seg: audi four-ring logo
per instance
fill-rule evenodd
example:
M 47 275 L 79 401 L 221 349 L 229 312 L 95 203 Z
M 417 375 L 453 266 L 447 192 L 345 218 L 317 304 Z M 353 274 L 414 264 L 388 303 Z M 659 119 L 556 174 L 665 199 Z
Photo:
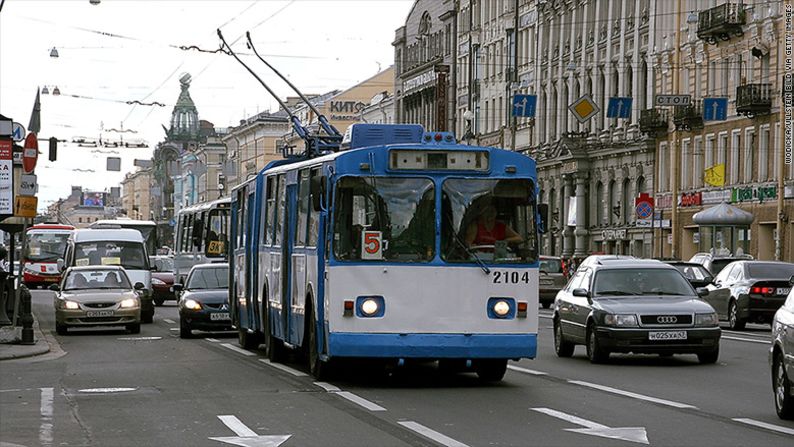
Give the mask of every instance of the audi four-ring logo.
M 677 322 L 677 317 L 675 316 L 661 316 L 657 317 L 657 322 L 660 324 L 673 324 Z

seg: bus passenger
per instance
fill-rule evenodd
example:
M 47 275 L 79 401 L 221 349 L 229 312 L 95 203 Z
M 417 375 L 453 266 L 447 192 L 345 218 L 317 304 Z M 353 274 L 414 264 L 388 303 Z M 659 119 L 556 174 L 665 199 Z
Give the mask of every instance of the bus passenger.
M 476 246 L 493 246 L 498 241 L 503 241 L 508 243 L 517 244 L 523 242 L 523 238 L 511 228 L 503 222 L 496 219 L 497 215 L 497 211 L 495 205 L 487 205 L 481 212 L 476 221 L 471 223 L 467 229 L 465 242 L 469 247 Z

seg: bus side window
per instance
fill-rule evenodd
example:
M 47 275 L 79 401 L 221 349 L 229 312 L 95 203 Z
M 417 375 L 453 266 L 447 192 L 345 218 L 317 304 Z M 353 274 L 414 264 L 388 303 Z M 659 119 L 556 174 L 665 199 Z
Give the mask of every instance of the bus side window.
M 311 207 L 309 189 L 310 189 L 309 174 L 310 174 L 308 169 L 304 169 L 299 172 L 298 199 L 298 213 L 295 225 L 296 225 L 295 232 L 296 237 L 295 246 L 306 246 L 307 236 L 308 215 Z
M 283 236 L 283 229 L 285 224 L 284 219 L 286 204 L 286 182 L 285 173 L 278 176 L 277 207 L 276 206 L 275 228 L 275 235 L 274 244 L 281 247 Z
M 307 245 L 311 247 L 316 247 L 318 242 L 319 234 L 319 212 L 315 211 L 312 205 L 314 199 L 310 195 L 309 202 L 308 233 L 308 238 Z M 321 176 L 321 168 L 313 168 L 310 175 L 312 179 Z M 309 184 L 311 185 L 311 179 Z
M 272 176 L 267 178 L 266 207 L 266 221 L 264 227 L 265 234 L 264 239 L 266 245 L 272 245 L 273 241 L 273 230 L 275 225 L 276 207 L 275 201 L 277 185 L 277 180 L 275 176 Z

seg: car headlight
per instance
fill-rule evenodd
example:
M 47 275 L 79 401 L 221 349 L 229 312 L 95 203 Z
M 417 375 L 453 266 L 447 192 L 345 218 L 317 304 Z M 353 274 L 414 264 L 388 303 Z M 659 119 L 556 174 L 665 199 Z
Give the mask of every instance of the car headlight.
M 64 307 L 67 309 L 71 310 L 75 310 L 79 309 L 79 305 L 77 302 L 71 301 L 64 301 Z
M 364 300 L 361 304 L 361 311 L 364 315 L 368 316 L 372 316 L 376 314 L 379 310 L 379 306 L 377 301 L 371 298 Z
M 619 327 L 638 327 L 636 315 L 632 314 L 607 314 L 605 317 L 605 324 L 612 326 Z
M 132 298 L 128 298 L 121 301 L 120 306 L 122 308 L 129 308 L 136 307 L 138 303 L 136 299 Z
M 493 304 L 493 313 L 499 317 L 503 317 L 507 316 L 510 311 L 510 306 L 508 302 L 504 300 L 499 300 Z
M 202 308 L 201 304 L 198 302 L 192 299 L 189 299 L 185 300 L 184 305 L 187 309 L 194 310 L 201 310 Z
M 165 286 L 166 284 L 165 282 L 157 278 L 152 278 L 151 281 L 152 284 L 155 285 L 161 286 Z
M 716 313 L 708 313 L 704 314 L 695 314 L 695 326 L 718 326 L 718 318 Z

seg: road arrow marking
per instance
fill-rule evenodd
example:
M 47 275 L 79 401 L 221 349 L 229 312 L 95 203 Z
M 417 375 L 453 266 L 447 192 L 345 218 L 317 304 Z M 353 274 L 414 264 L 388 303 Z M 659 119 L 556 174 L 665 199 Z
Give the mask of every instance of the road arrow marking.
M 230 429 L 238 436 L 231 437 L 209 437 L 209 439 L 224 443 L 246 447 L 277 447 L 289 439 L 293 435 L 259 435 L 248 427 L 233 415 L 218 415 L 217 417 Z
M 644 444 L 649 444 L 647 437 L 646 431 L 644 427 L 619 427 L 613 428 L 571 415 L 555 410 L 547 408 L 532 408 L 532 410 L 585 427 L 584 429 L 565 429 L 563 430 L 577 433 Z

